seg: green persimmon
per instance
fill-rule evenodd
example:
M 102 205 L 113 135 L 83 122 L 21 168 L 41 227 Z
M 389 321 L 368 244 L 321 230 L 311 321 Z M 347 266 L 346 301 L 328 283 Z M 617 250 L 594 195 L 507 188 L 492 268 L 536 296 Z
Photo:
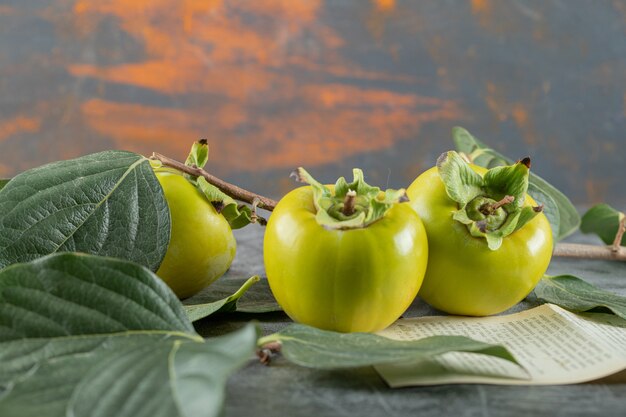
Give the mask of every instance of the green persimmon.
M 171 236 L 168 248 L 163 261 L 156 274 L 165 281 L 179 298 L 186 298 L 198 292 L 224 274 L 229 268 L 235 256 L 236 250 L 236 242 L 228 221 L 214 207 L 201 192 L 177 171 L 157 168 L 155 174 L 163 189 L 171 217 Z
M 454 151 L 441 155 L 437 165 L 420 175 L 408 188 L 409 204 L 423 221 L 429 241 L 429 259 L 424 281 L 419 293 L 420 297 L 435 308 L 452 314 L 478 316 L 497 314 L 515 305 L 529 294 L 545 273 L 552 255 L 553 241 L 550 224 L 533 199 L 526 194 L 530 164 L 530 159 L 525 159 L 511 166 L 494 168 L 490 170 L 465 162 Z
M 428 253 L 426 234 L 420 218 L 405 202 L 405 190 L 389 190 L 385 193 L 364 183 L 361 170 L 354 170 L 355 180 L 349 184 L 342 178 L 333 186 L 318 183 L 300 168 L 297 175 L 304 182 L 311 184 L 291 191 L 281 199 L 269 219 L 264 237 L 264 259 L 267 276 L 273 294 L 286 313 L 295 321 L 323 329 L 345 332 L 368 332 L 383 329 L 396 320 L 408 307 L 416 296 L 423 279 Z

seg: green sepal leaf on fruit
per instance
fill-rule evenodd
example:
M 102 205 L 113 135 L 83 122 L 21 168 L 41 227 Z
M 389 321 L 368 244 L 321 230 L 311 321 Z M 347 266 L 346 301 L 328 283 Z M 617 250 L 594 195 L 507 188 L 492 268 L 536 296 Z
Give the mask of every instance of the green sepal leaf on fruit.
M 544 207 L 543 211 L 551 225 L 555 244 L 577 230 L 581 220 L 576 209 L 568 198 L 556 188 L 540 177 L 531 172 L 529 179 L 528 192 L 536 201 L 540 201 Z M 453 140 L 457 150 L 463 154 L 474 164 L 487 168 L 512 164 L 513 160 L 497 152 L 470 134 L 465 128 L 455 127 L 452 131 Z
M 626 246 L 626 233 L 622 234 L 620 242 L 616 242 L 620 228 L 626 228 L 625 221 L 626 217 L 624 213 L 617 210 L 606 204 L 598 204 L 590 209 L 583 215 L 580 228 L 583 233 L 593 233 L 599 236 L 602 241 L 608 245 L 616 244 L 618 246 Z
M 256 327 L 250 324 L 239 331 L 221 337 L 205 340 L 195 332 L 178 299 L 164 282 L 146 268 L 124 260 L 72 253 L 62 253 L 48 256 L 28 263 L 12 265 L 0 271 L 0 370 L 0 414 L 17 417 L 43 415 L 50 417 L 108 415 L 123 417 L 140 415 L 152 409 L 151 415 L 159 416 L 220 415 L 227 378 L 250 359 L 258 337 Z
M 503 206 L 506 211 L 511 212 L 523 207 L 528 187 L 528 183 L 530 166 L 530 158 L 525 158 L 520 161 L 512 165 L 495 167 L 488 170 L 483 177 L 485 192 L 493 199 L 499 200 L 508 195 L 513 197 L 513 201 Z
M 188 304 L 184 305 L 185 312 L 189 320 L 193 322 L 197 321 L 216 313 L 232 312 L 237 310 L 237 301 L 249 290 L 251 286 L 260 281 L 260 276 L 253 276 L 246 281 L 235 293 L 223 299 L 206 303 L 196 304 Z
M 488 170 L 483 177 L 474 171 L 466 161 L 456 151 L 448 151 L 439 157 L 437 163 L 438 171 L 449 197 L 454 201 L 458 203 L 459 209 L 453 213 L 453 219 L 467 226 L 468 230 L 472 236 L 485 238 L 489 249 L 496 250 L 502 245 L 503 239 L 521 228 L 535 217 L 541 211 L 542 207 L 525 207 L 524 203 L 528 186 L 530 159 L 526 158 L 510 166 L 500 166 Z
M 262 222 L 265 221 L 257 216 L 254 209 L 244 204 L 239 203 L 234 199 L 223 192 L 217 187 L 209 183 L 204 177 L 195 177 L 185 174 L 185 177 L 203 193 L 209 202 L 211 202 L 218 212 L 222 214 L 227 221 L 232 229 L 238 229 L 250 224 L 258 221 Z M 207 140 L 203 139 L 193 143 L 191 150 L 184 164 L 196 168 L 204 168 L 208 161 L 209 155 L 209 148 Z
M 483 179 L 479 174 L 472 170 L 465 160 L 456 152 L 450 151 L 443 154 L 438 158 L 437 163 L 438 171 L 441 178 L 446 187 L 446 192 L 451 199 L 464 206 L 477 197 L 483 194 Z
M 218 212 L 222 214 L 228 222 L 232 229 L 239 229 L 253 222 L 253 213 L 251 208 L 245 204 L 241 204 L 229 196 L 224 193 L 215 186 L 211 184 L 203 177 L 199 177 L 192 183 L 202 192 L 209 202 L 211 202 Z
M 353 169 L 353 181 L 348 183 L 343 176 L 337 180 L 334 187 L 330 188 L 318 182 L 304 168 L 300 167 L 291 174 L 297 181 L 305 183 L 311 186 L 313 190 L 313 200 L 316 210 L 316 221 L 322 226 L 329 229 L 337 229 L 344 230 L 356 228 L 364 228 L 382 218 L 393 205 L 407 201 L 406 191 L 402 189 L 389 189 L 383 192 L 379 187 L 371 186 L 365 182 L 362 170 L 357 168 Z
M 257 343 L 260 348 L 269 343 L 279 343 L 281 353 L 290 361 L 300 366 L 312 368 L 331 369 L 358 367 L 385 364 L 400 364 L 430 359 L 449 352 L 468 352 L 498 357 L 519 365 L 515 358 L 504 346 L 485 343 L 462 336 L 435 336 L 413 341 L 399 341 L 368 333 L 341 333 L 317 329 L 309 326 L 294 324 L 277 333 L 259 339 Z
M 185 165 L 194 167 L 203 168 L 208 163 L 209 155 L 209 148 L 208 143 L 206 139 L 201 139 L 201 140 L 194 142 L 185 162 Z M 191 179 L 191 177 L 186 174 L 185 176 Z
M 534 290 L 535 296 L 542 301 L 554 304 L 576 313 L 585 312 L 599 309 L 608 310 L 621 318 L 626 319 L 626 297 L 599 288 L 577 277 L 570 275 L 551 276 L 545 275 Z
M 0 192 L 0 268 L 19 262 L 26 262 L 52 253 L 77 251 L 98 255 L 115 257 L 139 263 L 154 271 L 158 269 L 166 253 L 170 238 L 170 216 L 165 197 L 148 159 L 138 154 L 122 151 L 105 151 L 69 160 L 55 162 L 22 172 L 5 185 Z

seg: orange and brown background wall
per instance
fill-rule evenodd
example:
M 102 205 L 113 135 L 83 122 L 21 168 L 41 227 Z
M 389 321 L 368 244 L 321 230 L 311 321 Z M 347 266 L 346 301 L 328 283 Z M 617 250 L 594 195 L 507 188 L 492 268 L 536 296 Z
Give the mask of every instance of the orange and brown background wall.
M 500 151 L 512 157 L 532 156 L 534 171 L 547 178 L 579 204 L 607 201 L 623 208 L 626 201 L 626 1 L 546 0 L 523 1 L 265 0 L 235 1 L 187 0 L 0 0 L 0 177 L 8 177 L 39 164 L 106 149 L 126 149 L 148 155 L 155 151 L 183 160 L 192 141 L 207 137 L 211 147 L 210 172 L 266 195 L 278 197 L 294 186 L 287 174 L 301 164 L 325 182 L 351 173 L 351 167 L 362 167 L 374 185 L 406 186 L 423 170 L 433 165 L 439 153 L 452 148 L 450 128 L 461 124 Z

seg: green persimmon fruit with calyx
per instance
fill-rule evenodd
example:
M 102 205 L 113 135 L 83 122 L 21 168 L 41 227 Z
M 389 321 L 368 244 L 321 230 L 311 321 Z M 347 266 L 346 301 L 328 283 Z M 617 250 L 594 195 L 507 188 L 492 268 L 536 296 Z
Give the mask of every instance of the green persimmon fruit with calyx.
M 408 188 L 409 204 L 422 219 L 428 236 L 429 246 L 428 266 L 419 296 L 435 308 L 452 314 L 478 316 L 497 314 L 515 305 L 529 294 L 545 273 L 552 255 L 553 241 L 550 225 L 540 206 L 527 194 L 530 160 L 526 158 L 513 165 L 486 169 L 469 163 L 453 150 L 441 155 L 436 166 L 421 174 Z
M 361 170 L 354 169 L 354 182 L 348 183 L 341 177 L 335 185 L 323 185 L 313 179 L 303 168 L 296 170 L 297 179 L 310 185 L 295 189 L 281 199 L 269 219 L 264 238 L 264 259 L 268 281 L 275 298 L 289 316 L 295 321 L 323 329 L 344 332 L 368 332 L 383 329 L 392 323 L 408 308 L 420 288 L 426 267 L 428 252 L 425 230 L 419 217 L 406 203 L 405 190 L 388 190 L 384 192 L 365 183 Z
M 224 274 L 229 268 L 235 256 L 236 250 L 236 242 L 228 221 L 222 216 L 199 190 L 177 171 L 160 168 L 155 171 L 156 176 L 163 189 L 171 215 L 171 236 L 168 248 L 163 261 L 156 274 L 165 281 L 179 298 L 186 298 L 198 292 Z

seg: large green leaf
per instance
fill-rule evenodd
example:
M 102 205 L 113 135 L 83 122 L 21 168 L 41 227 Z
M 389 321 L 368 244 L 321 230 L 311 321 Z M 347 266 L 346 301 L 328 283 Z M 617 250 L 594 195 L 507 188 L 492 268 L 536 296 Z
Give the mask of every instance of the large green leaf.
M 584 233 L 594 233 L 598 235 L 606 245 L 610 245 L 615 241 L 618 230 L 620 226 L 621 222 L 624 217 L 624 213 L 618 211 L 606 204 L 598 204 L 590 209 L 583 215 L 580 229 Z M 622 246 L 626 246 L 626 234 L 624 234 L 620 243 Z
M 179 301 L 166 285 L 147 269 L 126 261 L 80 254 L 64 253 L 41 258 L 28 264 L 17 264 L 0 271 L 0 415 L 16 417 L 107 416 L 218 416 L 223 402 L 224 388 L 228 376 L 252 357 L 257 331 L 250 325 L 238 332 L 205 341 L 194 332 Z
M 162 190 L 147 159 L 134 153 L 118 151 L 106 151 L 71 160 L 57 162 L 23 172 L 11 180 L 0 192 L 0 268 L 18 262 L 26 262 L 51 253 L 66 251 L 76 251 L 121 258 L 137 262 L 153 270 L 158 268 L 166 252 L 170 233 L 170 215 Z
M 534 293 L 539 299 L 549 303 L 555 304 L 574 312 L 583 312 L 600 308 L 607 309 L 626 320 L 626 297 L 603 290 L 577 277 L 570 275 L 562 275 L 560 276 L 545 276 L 534 289 Z
M 6 186 L 10 180 L 11 179 L 0 179 L 0 190 Z
M 564 194 L 540 177 L 531 172 L 529 180 L 528 193 L 540 204 L 544 204 L 544 212 L 552 226 L 555 241 L 561 240 L 577 230 L 580 223 L 580 216 L 571 202 Z M 474 163 L 481 166 L 489 168 L 496 166 L 512 164 L 514 161 L 492 149 L 476 138 L 463 128 L 455 127 L 453 131 L 453 138 L 457 150 L 471 156 Z
M 278 333 L 259 339 L 259 345 L 263 346 L 270 342 L 279 342 L 281 346 L 281 351 L 288 360 L 301 366 L 326 369 L 344 368 L 375 365 L 389 363 L 411 362 L 429 359 L 448 352 L 470 352 L 498 357 L 516 363 L 515 359 L 505 347 L 481 342 L 462 336 L 436 336 L 414 341 L 399 341 L 368 333 L 341 333 L 326 331 L 303 325 L 296 324 L 288 327 Z
M 187 318 L 179 301 L 166 284 L 144 267 L 124 260 L 72 253 L 59 253 L 38 259 L 29 263 L 12 265 L 0 271 L 0 341 L 28 338 L 55 337 L 75 335 L 115 333 L 132 330 L 152 330 L 177 331 L 193 334 L 194 330 Z
M 275 300 L 268 283 L 267 279 L 263 278 L 258 281 L 254 280 L 254 285 L 248 285 L 253 278 L 248 279 L 234 278 L 222 278 L 212 284 L 199 293 L 191 297 L 184 300 L 185 309 L 188 313 L 192 310 L 199 308 L 206 308 L 201 306 L 206 306 L 207 311 L 217 308 L 214 312 L 229 312 L 250 313 L 254 314 L 259 313 L 265 313 L 282 311 L 282 309 Z M 245 287 L 245 294 L 240 292 Z M 234 299 L 232 298 L 238 294 L 238 298 Z M 191 321 L 196 321 L 193 317 Z M 228 308 L 224 309 L 225 304 Z M 208 314 L 202 316 L 207 317 Z

